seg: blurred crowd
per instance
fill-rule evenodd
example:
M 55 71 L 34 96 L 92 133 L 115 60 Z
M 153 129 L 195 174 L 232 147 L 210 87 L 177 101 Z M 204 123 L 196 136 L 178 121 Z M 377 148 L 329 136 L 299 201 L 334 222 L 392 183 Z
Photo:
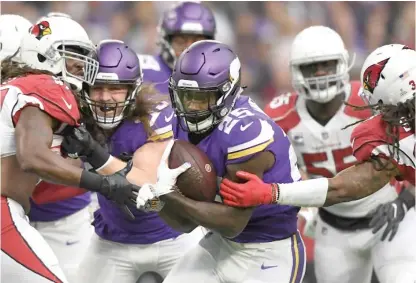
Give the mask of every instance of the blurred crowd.
M 389 43 L 403 43 L 415 48 L 415 2 L 401 2 L 397 1 L 385 2 L 362 1 L 357 2 L 244 2 L 226 1 L 228 2 L 205 2 L 214 12 L 217 22 L 217 39 L 233 46 L 243 63 L 243 81 L 260 105 L 266 103 L 276 94 L 291 91 L 289 62 L 290 46 L 295 35 L 309 25 L 326 25 L 336 30 L 342 36 L 350 54 L 356 53 L 356 60 L 351 71 L 351 79 L 358 79 L 361 65 L 365 57 L 376 47 Z M 157 41 L 157 26 L 163 11 L 176 2 L 124 2 L 120 1 L 90 2 L 57 1 L 51 2 L 13 2 L 1 2 L 1 14 L 13 13 L 21 15 L 33 22 L 49 12 L 63 12 L 69 14 L 85 28 L 95 42 L 107 38 L 124 40 L 139 53 L 153 54 L 158 52 Z

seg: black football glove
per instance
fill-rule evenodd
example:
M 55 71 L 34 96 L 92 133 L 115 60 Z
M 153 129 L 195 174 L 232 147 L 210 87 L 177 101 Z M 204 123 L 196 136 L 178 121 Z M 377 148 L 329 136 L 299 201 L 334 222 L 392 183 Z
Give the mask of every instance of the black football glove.
M 63 156 L 67 156 L 74 159 L 79 158 L 83 158 L 86 162 L 90 163 L 93 168 L 96 169 L 101 167 L 109 160 L 110 156 L 109 152 L 98 143 L 94 140 L 90 134 L 82 124 L 80 127 L 73 127 L 67 130 L 63 133 L 64 137 L 63 141 L 61 145 L 61 152 Z
M 132 213 L 128 207 L 128 205 L 136 207 L 136 201 L 140 187 L 132 184 L 127 181 L 126 177 L 127 173 L 131 170 L 132 166 L 132 161 L 130 161 L 125 168 L 119 171 L 112 175 L 104 176 L 93 173 L 88 171 L 84 169 L 82 174 L 80 183 L 80 187 L 88 190 L 97 192 L 119 205 L 122 210 L 132 219 L 135 219 Z
M 389 241 L 392 241 L 397 232 L 400 223 L 404 218 L 406 213 L 415 203 L 415 197 L 408 191 L 404 189 L 395 200 L 384 204 L 379 205 L 373 213 L 372 219 L 369 224 L 372 229 L 373 234 L 377 233 L 386 223 L 387 225 L 382 235 L 381 241 L 384 241 L 390 233 Z

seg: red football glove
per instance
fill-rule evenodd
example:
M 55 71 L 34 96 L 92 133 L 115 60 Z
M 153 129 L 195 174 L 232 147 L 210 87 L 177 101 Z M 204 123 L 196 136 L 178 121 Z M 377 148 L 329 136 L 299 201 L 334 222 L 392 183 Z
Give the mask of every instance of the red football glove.
M 275 187 L 270 184 L 265 183 L 256 175 L 247 172 L 241 171 L 237 171 L 236 175 L 238 178 L 248 181 L 245 183 L 236 183 L 231 181 L 227 179 L 223 179 L 220 185 L 220 194 L 223 198 L 223 201 L 226 205 L 240 207 L 249 207 L 266 204 L 270 204 L 276 200 L 277 186 Z

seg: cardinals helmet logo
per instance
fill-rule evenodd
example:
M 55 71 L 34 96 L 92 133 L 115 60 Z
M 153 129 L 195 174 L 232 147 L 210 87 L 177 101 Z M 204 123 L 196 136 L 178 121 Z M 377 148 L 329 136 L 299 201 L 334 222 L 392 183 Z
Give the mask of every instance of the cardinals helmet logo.
M 40 40 L 43 36 L 51 34 L 52 31 L 51 30 L 50 25 L 48 21 L 42 21 L 42 22 L 35 24 L 32 28 L 31 33 L 35 35 L 38 40 Z
M 381 73 L 389 59 L 389 58 L 386 59 L 378 63 L 372 65 L 368 67 L 365 71 L 363 75 L 363 86 L 365 90 L 367 90 L 372 93 L 377 85 L 381 75 Z

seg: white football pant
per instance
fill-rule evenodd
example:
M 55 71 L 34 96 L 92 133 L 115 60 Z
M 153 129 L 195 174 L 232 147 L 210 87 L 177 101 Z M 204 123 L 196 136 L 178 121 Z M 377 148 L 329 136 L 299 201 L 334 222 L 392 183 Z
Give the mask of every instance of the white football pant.
M 187 282 L 208 283 L 296 283 L 302 282 L 305 270 L 306 256 L 302 239 L 298 233 L 289 238 L 283 240 L 266 243 L 238 243 L 230 241 L 215 233 L 208 233 L 195 247 L 186 254 L 182 258 L 165 279 L 163 283 L 183 283 Z
M 318 283 L 370 283 L 373 266 L 380 283 L 412 283 L 416 282 L 416 213 L 414 209 L 411 209 L 400 224 L 397 233 L 391 242 L 387 239 L 382 242 L 381 237 L 386 225 L 376 234 L 372 234 L 371 230 L 363 230 L 347 232 L 338 230 L 323 222 L 318 215 L 315 237 L 315 271 Z
M 53 282 L 60 283 L 67 283 L 64 273 L 60 267 L 56 256 L 50 247 L 38 231 L 30 225 L 23 208 L 20 204 L 9 198 L 1 197 L 1 247 L 2 251 L 1 256 L 1 282 L 8 283 L 49 283 Z
M 79 211 L 68 216 L 55 221 L 45 222 L 31 222 L 31 225 L 37 229 L 50 246 L 57 257 L 60 265 L 66 276 L 71 283 L 76 281 L 79 265 L 84 256 L 93 235 L 94 229 L 91 223 L 89 208 L 85 207 Z
M 94 233 L 90 245 L 86 251 L 86 255 L 80 265 L 77 283 L 135 283 L 143 273 L 152 271 L 157 273 L 164 278 L 178 261 L 182 256 L 186 252 L 198 243 L 200 239 L 204 236 L 205 232 L 202 227 L 198 227 L 189 234 L 183 234 L 174 239 L 169 239 L 147 245 L 137 244 L 125 244 L 109 241 L 101 238 Z

